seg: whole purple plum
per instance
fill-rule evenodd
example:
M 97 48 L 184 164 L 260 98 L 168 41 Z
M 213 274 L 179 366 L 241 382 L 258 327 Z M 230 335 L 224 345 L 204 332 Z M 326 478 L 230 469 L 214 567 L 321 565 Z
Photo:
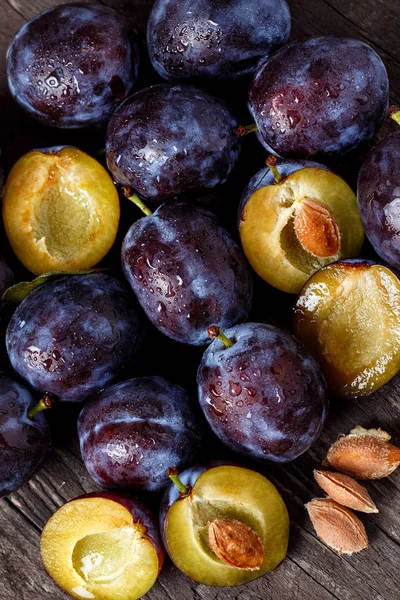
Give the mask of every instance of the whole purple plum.
M 326 384 L 318 364 L 299 341 L 292 335 L 275 327 L 260 323 L 249 323 L 234 327 L 224 332 L 231 344 L 229 348 L 219 339 L 215 339 L 205 352 L 198 371 L 198 390 L 200 405 L 214 433 L 232 450 L 256 459 L 283 462 L 291 461 L 306 451 L 320 434 L 327 414 L 328 400 Z
M 98 4 L 71 3 L 54 7 L 40 14 L 23 25 L 12 40 L 7 53 L 7 67 L 10 92 L 21 107 L 31 116 L 48 125 L 63 128 L 78 128 L 106 121 L 111 115 L 117 105 L 133 88 L 137 79 L 138 54 L 133 34 L 127 22 L 112 9 Z
M 374 249 L 381 258 L 397 269 L 400 267 L 400 132 L 396 132 L 382 140 L 372 151 L 360 171 L 358 183 L 358 206 L 366 234 Z
M 172 79 L 203 78 L 228 80 L 253 73 L 260 61 L 268 56 L 278 47 L 287 42 L 290 32 L 290 13 L 286 0 L 262 0 L 258 2 L 250 3 L 246 0 L 182 0 L 178 3 L 174 0 L 156 0 L 149 18 L 147 32 L 147 42 L 150 56 L 153 66 L 164 79 Z
M 28 481 L 42 464 L 50 448 L 50 435 L 45 416 L 40 412 L 31 418 L 27 415 L 35 406 L 35 401 L 27 388 L 3 375 L 0 379 L 0 449 L 1 453 L 0 470 L 0 498 L 11 493 Z
M 100 485 L 108 487 L 118 487 L 139 488 L 149 491 L 156 491 L 166 487 L 168 483 L 167 470 L 172 465 L 182 468 L 191 463 L 197 454 L 203 434 L 202 422 L 192 399 L 186 391 L 160 377 L 141 377 L 119 383 L 103 391 L 83 408 L 78 421 L 78 431 L 83 461 L 92 478 Z
M 292 156 L 336 155 L 352 150 L 373 137 L 387 114 L 389 98 L 389 88 L 387 72 L 381 59 L 371 47 L 361 41 L 334 37 L 320 37 L 304 41 L 291 43 L 281 49 L 262 65 L 255 75 L 249 91 L 249 109 L 258 127 L 258 138 L 267 149 L 280 156 Z
M 119 184 L 130 187 L 140 195 L 152 201 L 161 202 L 185 193 L 213 188 L 226 181 L 239 156 L 240 143 L 234 131 L 239 122 L 225 103 L 207 92 L 188 85 L 159 84 L 132 95 L 116 110 L 108 126 L 106 145 L 108 166 L 114 178 Z
M 84 401 L 111 382 L 133 360 L 141 340 L 141 327 L 134 300 L 128 290 L 116 279 L 107 275 L 95 273 L 86 275 L 66 276 L 48 281 L 31 292 L 16 309 L 7 329 L 6 344 L 10 361 L 15 371 L 35 389 L 41 392 L 48 392 L 65 401 Z
M 207 327 L 215 322 L 222 327 L 229 327 L 246 319 L 251 309 L 252 297 L 252 276 L 242 251 L 227 231 L 222 228 L 213 213 L 187 200 L 161 205 L 152 215 L 138 220 L 129 229 L 122 246 L 122 262 L 125 275 L 149 319 L 164 334 L 183 343 L 199 345 L 208 343 Z

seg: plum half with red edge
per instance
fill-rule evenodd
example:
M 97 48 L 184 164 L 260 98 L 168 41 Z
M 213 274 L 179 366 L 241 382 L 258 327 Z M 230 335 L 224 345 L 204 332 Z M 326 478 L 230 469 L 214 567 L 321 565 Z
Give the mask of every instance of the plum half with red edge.
M 173 483 L 166 491 L 160 508 L 160 528 L 164 543 L 170 558 L 181 571 L 199 583 L 217 586 L 233 586 L 249 582 L 275 569 L 286 556 L 289 531 L 289 520 L 286 507 L 278 491 L 270 481 L 256 471 L 236 465 L 220 463 L 193 466 L 178 476 L 177 469 L 171 468 L 168 473 Z
M 273 326 L 261 323 L 247 323 L 230 328 L 223 333 L 219 327 L 209 327 L 209 335 L 215 338 L 204 354 L 198 370 L 197 381 L 200 406 L 211 428 L 220 440 L 233 451 L 261 461 L 287 462 L 293 460 L 305 452 L 320 435 L 328 410 L 328 399 L 326 383 L 319 366 L 314 358 L 294 336 Z
M 101 600 L 116 600 L 122 597 L 126 600 L 137 600 L 147 593 L 154 584 L 161 570 L 166 555 L 159 535 L 156 517 L 145 505 L 134 497 L 116 492 L 96 492 L 75 499 L 65 504 L 54 513 L 43 529 L 40 544 L 41 557 L 46 571 L 63 590 L 78 600 L 86 599 Z

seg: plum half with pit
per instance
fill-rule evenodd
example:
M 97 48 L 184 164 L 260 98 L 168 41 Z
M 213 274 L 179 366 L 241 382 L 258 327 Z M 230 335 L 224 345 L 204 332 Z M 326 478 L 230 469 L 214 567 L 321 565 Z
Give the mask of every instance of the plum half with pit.
M 279 161 L 271 155 L 267 161 L 272 173 L 251 181 L 243 196 L 239 211 L 239 229 L 243 249 L 252 267 L 261 278 L 274 287 L 289 293 L 298 293 L 309 277 L 320 268 L 339 259 L 358 256 L 364 239 L 363 229 L 357 206 L 356 196 L 344 180 L 322 165 L 305 161 L 290 161 L 286 168 L 284 159 Z
M 109 251 L 117 234 L 120 212 L 118 193 L 108 173 L 101 164 L 77 148 L 63 147 L 56 149 L 34 150 L 20 158 L 11 171 L 7 179 L 3 201 L 3 218 L 7 236 L 15 253 L 21 262 L 32 272 L 38 275 L 49 272 L 88 269 L 99 262 Z
M 44 527 L 40 542 L 40 551 L 43 564 L 50 577 L 66 592 L 79 600 L 85 599 L 102 600 L 137 600 L 147 593 L 155 583 L 163 565 L 165 553 L 159 533 L 156 516 L 143 504 L 135 498 L 118 492 L 98 492 L 77 498 L 65 504 L 55 512 Z
M 7 68 L 9 88 L 12 95 L 17 102 L 29 115 L 47 125 L 62 128 L 79 128 L 107 121 L 116 107 L 132 89 L 136 83 L 138 66 L 138 52 L 134 34 L 127 20 L 122 18 L 115 10 L 97 3 L 87 4 L 77 2 L 54 7 L 38 15 L 23 25 L 13 38 L 7 53 Z
M 36 390 L 42 393 L 49 392 L 61 400 L 77 402 L 87 400 L 121 374 L 134 359 L 142 342 L 142 328 L 135 301 L 131 293 L 115 278 L 99 272 L 83 275 L 69 275 L 47 281 L 29 293 L 15 311 L 8 326 L 6 340 L 8 355 L 14 370 Z
M 187 85 L 175 84 L 158 84 L 136 93 L 130 97 L 115 111 L 108 125 L 106 145 L 108 167 L 117 183 L 129 187 L 148 200 L 160 203 L 180 195 L 213 188 L 227 180 L 238 159 L 241 145 L 235 133 L 239 123 L 231 110 L 225 102 L 203 90 Z
M 78 421 L 78 431 L 82 457 L 86 467 L 94 480 L 103 487 L 114 487 L 137 488 L 149 491 L 157 491 L 164 488 L 167 484 L 165 473 L 172 463 L 181 469 L 194 462 L 201 445 L 203 430 L 201 414 L 189 394 L 180 387 L 169 382 L 162 378 L 153 376 L 136 378 L 116 384 L 103 391 L 83 408 Z
M 361 217 L 368 238 L 378 255 L 386 262 L 396 268 L 400 268 L 400 131 L 392 134 L 380 141 L 368 156 L 359 173 L 358 186 L 358 204 Z M 400 125 L 400 111 L 397 111 L 398 119 Z M 395 119 L 396 112 L 392 112 Z
M 331 392 L 339 397 L 350 398 L 365 396 L 377 390 L 393 377 L 400 370 L 400 281 L 390 269 L 372 262 L 373 261 L 355 260 L 341 261 L 323 268 L 312 276 L 300 293 L 295 307 L 294 324 L 295 333 L 319 362 L 325 375 Z
M 205 79 L 232 80 L 253 73 L 259 62 L 267 57 L 277 48 L 287 42 L 290 32 L 290 13 L 286 0 L 264 0 L 250 3 L 246 0 L 226 0 L 222 2 L 214 0 L 156 0 L 149 18 L 147 30 L 147 43 L 151 60 L 154 67 L 163 78 L 169 80 L 177 80 L 198 78 Z
M 258 138 L 268 151 L 280 156 L 296 157 L 300 156 L 309 157 L 317 155 L 338 155 L 353 150 L 362 143 L 371 140 L 387 115 L 389 99 L 389 84 L 386 69 L 381 59 L 371 47 L 361 41 L 336 37 L 319 37 L 310 40 L 294 42 L 285 46 L 263 63 L 255 75 L 249 91 L 249 109 L 258 127 Z
M 219 327 L 209 327 L 209 335 L 215 338 L 204 354 L 198 370 L 197 382 L 200 406 L 211 428 L 220 440 L 233 451 L 261 461 L 287 462 L 293 460 L 305 452 L 320 435 L 328 410 L 328 398 L 325 380 L 317 362 L 301 343 L 292 335 L 273 326 L 261 323 L 247 323 L 230 328 L 223 333 Z
M 175 340 L 188 344 L 199 345 L 208 343 L 207 327 L 215 323 L 224 328 L 245 320 L 250 312 L 252 300 L 252 276 L 242 251 L 231 236 L 219 223 L 214 214 L 189 200 L 163 204 L 152 214 L 136 221 L 128 231 L 122 246 L 122 262 L 125 275 L 149 319 L 161 332 Z
M 234 586 L 251 581 L 275 569 L 286 556 L 289 532 L 289 519 L 285 504 L 277 489 L 270 481 L 256 471 L 236 465 L 222 464 L 210 464 L 191 467 L 178 476 L 174 468 L 169 473 L 173 482 L 166 491 L 160 508 L 160 528 L 164 543 L 170 558 L 181 571 L 199 583 L 216 586 Z
M 44 409 L 51 407 L 51 399 L 47 397 L 37 403 L 28 389 L 19 383 L 8 377 L 0 376 L 0 449 L 1 453 L 0 470 L 0 498 L 13 492 L 30 479 L 43 463 L 50 449 L 50 434 L 46 419 L 42 413 Z

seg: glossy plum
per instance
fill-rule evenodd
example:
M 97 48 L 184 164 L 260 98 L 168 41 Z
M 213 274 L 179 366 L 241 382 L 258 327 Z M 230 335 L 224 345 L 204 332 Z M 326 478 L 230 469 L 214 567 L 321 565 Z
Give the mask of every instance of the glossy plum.
M 106 121 L 120 102 L 132 90 L 137 78 L 138 53 L 129 24 L 112 9 L 98 4 L 73 3 L 53 7 L 24 24 L 15 36 L 8 49 L 7 64 L 9 87 L 14 98 L 28 114 L 47 125 L 64 128 L 78 128 Z
M 360 171 L 358 183 L 358 204 L 361 217 L 367 237 L 380 257 L 395 268 L 400 268 L 400 132 L 397 132 L 380 141 L 370 154 Z
M 141 377 L 118 383 L 102 392 L 85 406 L 79 418 L 78 431 L 82 456 L 86 467 L 92 477 L 99 485 L 110 487 L 138 488 L 149 491 L 156 491 L 166 487 L 168 480 L 165 473 L 172 464 L 181 469 L 193 462 L 199 449 L 203 433 L 201 414 L 197 413 L 196 405 L 186 391 L 160 377 Z
M 255 3 L 250 3 L 246 0 L 183 0 L 179 2 L 173 0 L 156 0 L 149 18 L 147 32 L 147 41 L 151 60 L 154 67 L 164 79 L 177 79 L 200 78 L 228 80 L 253 73 L 260 61 L 268 56 L 278 47 L 286 43 L 290 33 L 290 13 L 286 0 L 265 0 Z
M 286 45 L 262 65 L 254 77 L 249 94 L 249 109 L 258 127 L 258 138 L 267 149 L 281 156 L 292 156 L 336 155 L 352 150 L 373 137 L 387 114 L 389 97 L 388 76 L 383 62 L 373 49 L 361 41 L 331 37 L 321 37 Z
M 133 360 L 141 340 L 141 326 L 134 300 L 126 288 L 116 279 L 108 275 L 95 273 L 86 275 L 67 276 L 48 281 L 30 293 L 17 308 L 7 329 L 6 344 L 11 363 L 16 372 L 38 391 L 51 393 L 64 401 L 83 401 L 111 382 Z
M 0 381 L 0 448 L 1 452 L 0 471 L 0 498 L 11 493 L 28 481 L 42 464 L 50 448 L 50 435 L 46 420 L 42 413 L 36 414 L 32 419 L 28 417 L 28 413 L 36 404 L 30 392 L 22 385 L 7 377 L 1 376 Z
M 163 204 L 151 216 L 140 219 L 132 225 L 125 238 L 122 248 L 122 262 L 125 275 L 149 319 L 164 334 L 180 342 L 197 345 L 208 343 L 207 327 L 214 323 L 226 328 L 246 319 L 251 308 L 252 296 L 252 276 L 243 254 L 229 233 L 221 227 L 214 215 L 206 209 L 187 201 Z
M 114 114 L 108 126 L 106 145 L 108 166 L 114 178 L 119 184 L 130 187 L 148 200 L 159 202 L 171 199 L 181 194 L 212 188 L 226 181 L 239 156 L 240 143 L 234 132 L 238 122 L 229 107 L 220 99 L 204 91 L 188 85 L 159 84 L 136 93 L 126 100 Z
M 306 451 L 320 434 L 328 410 L 328 401 L 326 385 L 318 364 L 298 340 L 290 334 L 269 325 L 258 323 L 249 323 L 231 328 L 224 333 L 234 344 L 229 348 L 216 338 L 205 352 L 198 371 L 198 390 L 200 405 L 214 433 L 232 450 L 256 459 L 283 462 L 291 461 Z

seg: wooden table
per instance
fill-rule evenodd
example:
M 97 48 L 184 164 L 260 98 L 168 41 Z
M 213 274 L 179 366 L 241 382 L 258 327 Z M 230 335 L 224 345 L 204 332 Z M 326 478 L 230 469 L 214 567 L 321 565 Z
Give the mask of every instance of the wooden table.
M 366 526 L 371 547 L 358 555 L 340 558 L 317 539 L 304 510 L 304 503 L 320 493 L 312 477 L 312 470 L 320 464 L 328 447 L 341 432 L 347 432 L 357 424 L 367 427 L 380 426 L 393 434 L 395 442 L 400 443 L 400 378 L 398 377 L 368 399 L 357 401 L 334 401 L 329 419 L 320 439 L 305 456 L 284 467 L 264 468 L 265 472 L 278 487 L 288 506 L 291 519 L 291 533 L 288 557 L 275 572 L 248 585 L 231 589 L 210 588 L 191 581 L 180 573 L 168 562 L 155 586 L 146 597 L 150 600 L 331 600 L 395 600 L 400 598 L 400 470 L 389 478 L 369 485 L 369 489 L 380 510 L 380 514 L 361 517 Z M 42 527 L 50 515 L 65 502 L 79 495 L 96 489 L 81 461 L 75 433 L 76 411 L 70 407 L 59 407 L 50 418 L 53 429 L 55 450 L 44 467 L 29 483 L 0 503 L 0 600 L 59 600 L 68 598 L 47 576 L 42 568 L 39 553 L 39 538 Z M 379 52 L 386 64 L 390 76 L 392 101 L 400 104 L 400 46 L 399 37 L 400 19 L 398 0 L 289 0 L 293 21 L 292 39 L 329 34 L 356 37 L 369 43 Z M 5 52 L 12 35 L 24 22 L 40 11 L 60 3 L 60 0 L 0 0 L 0 143 L 4 150 L 6 167 L 10 166 L 18 156 L 30 148 L 75 140 L 76 134 L 45 130 L 25 117 L 9 98 L 5 72 Z M 152 359 L 154 366 L 147 369 L 193 387 L 195 369 L 182 369 L 181 364 L 188 352 L 198 359 L 199 353 L 176 345 L 175 366 L 166 365 L 162 358 L 163 341 L 159 340 L 159 352 Z M 103 0 L 103 3 L 126 10 L 129 4 L 137 12 L 136 25 L 143 33 L 151 0 Z M 251 142 L 247 154 L 254 152 L 243 168 L 242 182 L 262 164 L 263 155 L 258 146 Z M 267 290 L 270 298 L 268 312 L 258 309 L 257 318 L 281 320 L 274 312 L 274 299 L 277 295 Z M 356 173 L 356 162 L 341 164 L 342 172 L 354 183 Z M 278 295 L 278 302 L 285 307 L 287 320 L 293 300 Z M 97 142 L 99 134 L 85 137 L 84 147 Z M 380 138 L 395 127 L 387 122 L 380 132 Z M 212 456 L 224 450 L 213 447 L 207 451 Z M 20 278 L 26 274 L 17 269 Z M 239 200 L 236 187 L 235 203 Z

